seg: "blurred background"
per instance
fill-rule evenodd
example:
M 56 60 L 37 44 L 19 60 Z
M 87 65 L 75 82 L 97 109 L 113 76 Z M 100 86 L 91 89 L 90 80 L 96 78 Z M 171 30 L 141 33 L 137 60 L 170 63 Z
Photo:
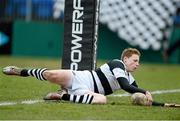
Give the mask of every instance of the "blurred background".
M 141 62 L 162 63 L 180 63 L 180 0 L 100 0 L 99 30 L 97 59 L 108 59 L 119 58 L 123 49 L 127 47 L 134 47 L 139 49 L 142 53 Z M 65 0 L 0 0 L 0 55 L 21 56 L 43 57 L 54 58 L 62 58 L 63 36 L 64 28 L 63 24 L 64 14 L 64 4 Z

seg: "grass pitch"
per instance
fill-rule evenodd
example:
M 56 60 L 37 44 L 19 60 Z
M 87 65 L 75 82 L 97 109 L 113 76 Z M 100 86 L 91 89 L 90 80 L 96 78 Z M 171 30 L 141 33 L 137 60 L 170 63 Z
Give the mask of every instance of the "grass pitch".
M 32 104 L 20 104 L 4 106 L 0 106 L 0 120 L 67 120 L 130 120 L 180 120 L 180 108 L 149 107 L 132 105 L 130 101 L 130 97 L 116 97 L 108 96 L 108 104 L 104 105 L 94 105 L 76 104 L 62 101 L 58 102 L 43 102 Z M 27 78 L 3 75 L 0 71 L 0 103 L 5 102 L 17 102 L 27 100 L 42 100 L 43 96 L 49 92 L 58 90 L 60 88 L 56 85 L 52 84 L 48 82 L 43 82 L 31 77 Z M 135 77 L 139 86 L 143 88 L 151 91 L 160 90 L 165 90 L 180 89 L 180 65 L 151 64 L 142 64 L 137 72 L 134 73 L 134 77 Z M 32 58 L 0 56 L 0 66 L 1 70 L 4 66 L 11 65 L 16 65 L 22 67 L 46 67 L 50 69 L 55 69 L 60 67 L 60 60 L 56 59 L 49 59 L 45 58 L 39 59 Z M 180 92 L 171 93 L 154 95 L 153 94 L 154 100 L 162 102 L 169 102 L 180 103 Z M 114 94 L 120 94 L 124 93 L 124 91 L 118 91 Z M 98 66 L 104 62 L 102 61 L 98 61 Z

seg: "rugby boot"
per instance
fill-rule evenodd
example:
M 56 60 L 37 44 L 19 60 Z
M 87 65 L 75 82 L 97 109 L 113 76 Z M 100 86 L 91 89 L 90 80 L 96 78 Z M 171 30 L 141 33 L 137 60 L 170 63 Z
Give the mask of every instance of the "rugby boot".
M 6 66 L 8 67 L 4 67 L 2 71 L 4 74 L 9 75 L 15 75 L 20 76 L 21 74 L 22 68 L 21 68 L 14 66 Z
M 60 90 L 57 91 L 59 92 L 52 92 L 47 94 L 43 99 L 46 100 L 61 100 L 62 96 L 65 94 L 67 94 L 67 91 L 64 89 Z

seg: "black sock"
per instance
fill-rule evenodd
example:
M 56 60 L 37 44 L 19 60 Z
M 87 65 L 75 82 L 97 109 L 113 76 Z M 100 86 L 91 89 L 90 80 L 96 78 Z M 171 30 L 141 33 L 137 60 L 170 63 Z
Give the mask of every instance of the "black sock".
M 23 69 L 20 74 L 20 75 L 25 77 L 29 76 L 28 71 L 27 69 Z

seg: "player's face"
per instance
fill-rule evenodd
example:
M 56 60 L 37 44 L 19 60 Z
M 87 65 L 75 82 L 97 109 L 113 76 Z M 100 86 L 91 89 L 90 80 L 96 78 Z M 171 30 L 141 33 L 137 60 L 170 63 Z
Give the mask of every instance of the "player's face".
M 128 58 L 129 57 L 124 57 L 124 62 L 126 66 L 127 71 L 132 72 L 136 70 L 138 68 L 139 64 L 139 55 L 133 54 L 132 56 Z

